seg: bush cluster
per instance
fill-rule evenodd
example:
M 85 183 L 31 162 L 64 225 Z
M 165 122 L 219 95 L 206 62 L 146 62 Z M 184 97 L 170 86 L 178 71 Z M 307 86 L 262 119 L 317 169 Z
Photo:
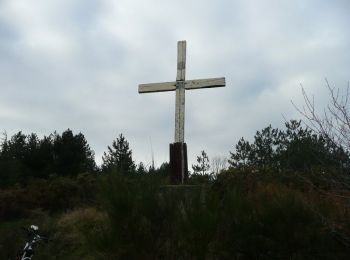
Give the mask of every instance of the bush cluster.
M 103 201 L 108 219 L 104 228 L 90 236 L 90 245 L 96 259 L 264 259 L 279 258 L 316 259 L 325 258 L 340 259 L 349 253 L 348 248 L 334 236 L 334 225 L 341 222 L 344 226 L 337 231 L 345 238 L 349 231 L 349 213 L 343 212 L 344 202 L 334 203 L 334 197 L 325 200 L 317 191 L 300 186 L 296 189 L 297 183 L 290 183 L 282 178 L 273 178 L 270 173 L 266 175 L 259 173 L 249 174 L 243 171 L 231 170 L 219 175 L 218 179 L 210 185 L 176 186 L 162 186 L 157 178 L 149 176 L 135 179 L 116 174 L 109 177 L 104 184 Z
M 74 178 L 64 177 L 56 177 L 48 179 L 33 179 L 24 187 L 17 185 L 7 189 L 0 190 L 0 220 L 12 220 L 30 216 L 33 211 L 40 209 L 51 213 L 60 212 L 77 207 L 81 206 L 94 204 L 97 196 L 98 190 L 97 177 L 93 174 L 81 174 Z

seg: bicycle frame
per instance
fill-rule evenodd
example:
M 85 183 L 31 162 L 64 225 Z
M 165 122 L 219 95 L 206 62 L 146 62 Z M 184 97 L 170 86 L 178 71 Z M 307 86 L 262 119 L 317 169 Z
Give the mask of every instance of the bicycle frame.
M 35 244 L 45 239 L 45 238 L 37 234 L 38 228 L 39 227 L 35 226 L 32 225 L 27 231 L 31 237 L 30 237 L 28 242 L 26 242 L 26 243 L 20 254 L 17 255 L 16 260 L 31 260 L 33 255 L 34 255 L 34 248 Z

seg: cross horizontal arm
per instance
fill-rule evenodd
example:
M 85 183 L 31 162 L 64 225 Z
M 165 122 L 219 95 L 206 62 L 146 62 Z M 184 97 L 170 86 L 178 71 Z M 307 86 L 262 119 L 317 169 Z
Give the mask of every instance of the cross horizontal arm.
M 175 81 L 173 82 L 154 83 L 144 84 L 140 84 L 138 90 L 139 93 L 146 93 L 159 92 L 172 91 L 176 90 L 176 83 Z
M 223 77 L 219 78 L 201 79 L 193 80 L 189 80 L 185 81 L 185 88 L 186 90 L 202 88 L 222 87 L 225 87 L 225 78 Z

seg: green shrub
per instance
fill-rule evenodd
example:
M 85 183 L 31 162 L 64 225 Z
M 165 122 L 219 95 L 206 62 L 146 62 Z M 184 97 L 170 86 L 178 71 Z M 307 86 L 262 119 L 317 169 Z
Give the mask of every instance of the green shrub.
M 52 213 L 56 213 L 79 207 L 89 206 L 95 204 L 98 191 L 97 178 L 94 174 L 82 174 L 77 176 L 77 178 L 61 177 L 56 177 L 49 179 L 33 179 L 29 181 L 27 185 L 22 187 L 18 185 L 0 191 L 0 219 L 5 220 L 12 220 L 30 216 L 31 211 L 37 209 L 41 209 Z
M 27 219 L 0 223 L 0 248 L 12 250 L 21 244 L 14 231 L 21 223 L 38 225 L 51 239 L 50 243 L 39 250 L 36 259 L 47 259 L 50 255 L 55 259 L 273 259 L 345 259 L 349 253 L 348 238 L 350 234 L 350 213 L 347 209 L 346 193 L 340 195 L 334 187 L 319 179 L 316 172 L 305 175 L 293 172 L 276 172 L 267 169 L 263 171 L 231 169 L 218 175 L 216 181 L 207 181 L 200 185 L 164 185 L 164 177 L 155 174 L 129 175 L 114 173 L 102 175 L 99 184 L 93 175 L 82 175 L 77 179 L 57 178 L 48 180 L 34 181 L 23 188 L 17 187 L 1 192 L 0 213 L 10 218 L 16 214 L 22 214 Z M 13 238 L 17 246 L 9 245 L 7 240 Z M 0 257 L 7 257 L 10 253 L 5 250 Z M 30 205 L 29 209 L 22 205 Z
M 338 259 L 346 255 L 347 249 L 335 239 L 329 225 L 333 213 L 336 207 L 328 201 L 317 202 L 319 195 L 311 190 L 305 192 L 288 186 L 288 182 L 259 173 L 236 172 L 223 174 L 211 185 L 161 186 L 159 181 L 151 176 L 128 177 L 121 174 L 109 175 L 103 185 L 103 199 L 108 219 L 101 233 L 92 240 L 91 247 L 95 248 L 95 255 L 101 259 L 226 259 L 257 259 L 280 258 L 318 259 L 322 256 L 328 259 Z

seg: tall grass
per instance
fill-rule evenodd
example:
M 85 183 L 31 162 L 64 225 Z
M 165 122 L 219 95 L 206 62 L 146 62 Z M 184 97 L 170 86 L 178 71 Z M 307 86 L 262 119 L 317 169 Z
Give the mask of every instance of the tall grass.
M 87 178 L 71 180 L 58 179 L 58 183 L 51 183 L 51 187 L 56 187 L 48 198 L 43 198 L 37 202 L 38 207 L 49 201 L 58 201 L 59 210 L 51 210 L 54 205 L 43 210 L 32 208 L 21 213 L 25 218 L 5 221 L 18 207 L 12 207 L 6 211 L 6 205 L 11 205 L 9 199 L 3 207 L 4 219 L 0 224 L 0 259 L 6 259 L 24 244 L 23 236 L 18 234 L 20 227 L 32 224 L 39 225 L 43 233 L 50 237 L 50 242 L 38 249 L 35 259 L 270 259 L 346 259 L 350 253 L 347 240 L 350 235 L 350 213 L 348 209 L 348 201 L 345 192 L 339 193 L 322 181 L 317 182 L 310 178 L 312 183 L 305 182 L 306 176 L 301 176 L 297 173 L 253 172 L 230 170 L 219 175 L 215 181 L 204 181 L 192 180 L 192 185 L 169 186 L 162 177 L 153 174 L 127 175 L 116 172 L 100 176 L 99 180 Z M 4 198 L 22 194 L 23 188 L 14 189 L 2 192 Z M 35 207 L 34 198 L 40 198 L 44 186 L 32 199 L 31 207 Z M 79 186 L 84 185 L 83 193 L 76 191 Z M 39 191 L 29 187 L 25 192 Z M 67 191 L 74 195 L 71 199 Z
M 145 176 L 137 178 L 129 178 L 119 174 L 112 174 L 103 183 L 103 199 L 108 220 L 103 232 L 89 241 L 96 257 L 102 259 L 262 259 L 281 258 L 304 259 L 318 259 L 322 258 L 337 259 L 345 257 L 348 252 L 346 247 L 336 240 L 324 219 L 335 210 L 336 206 L 325 201 L 317 202 L 311 193 L 306 194 L 283 183 L 245 175 L 225 176 L 225 183 L 221 179 L 209 185 L 177 186 L 165 186 L 154 176 Z

